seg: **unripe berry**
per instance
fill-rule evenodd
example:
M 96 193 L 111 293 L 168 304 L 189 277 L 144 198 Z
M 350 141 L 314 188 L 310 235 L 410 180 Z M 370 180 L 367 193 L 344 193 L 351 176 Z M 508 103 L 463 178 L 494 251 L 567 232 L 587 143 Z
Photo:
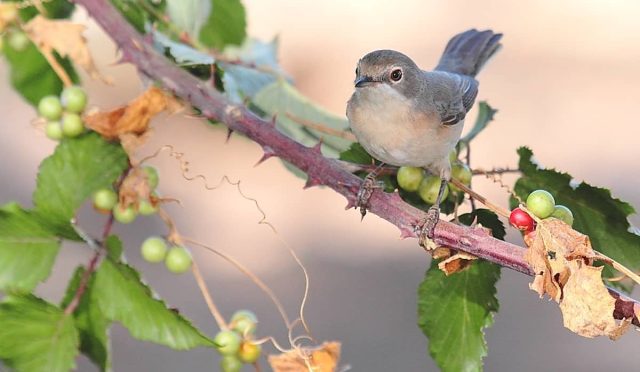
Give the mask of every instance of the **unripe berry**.
M 85 128 L 81 118 L 78 114 L 72 113 L 64 113 L 62 121 L 62 128 L 63 134 L 67 137 L 71 138 L 76 137 L 84 132 Z
M 220 365 L 221 371 L 224 372 L 237 372 L 241 371 L 242 367 L 242 363 L 238 358 L 237 356 L 233 355 L 225 355 L 221 360 Z
M 148 238 L 142 243 L 141 248 L 141 254 L 144 259 L 149 262 L 154 263 L 162 262 L 166 258 L 168 248 L 166 243 L 164 239 L 160 237 L 154 236 Z
M 118 204 L 112 209 L 113 215 L 115 220 L 123 224 L 128 224 L 134 221 L 137 217 L 137 213 L 132 206 L 123 207 Z
M 235 312 L 231 318 L 230 324 L 230 328 L 236 331 L 241 335 L 246 335 L 253 334 L 255 331 L 257 322 L 257 318 L 255 314 L 248 310 L 240 310 Z
M 256 362 L 260 356 L 261 352 L 261 346 L 249 340 L 245 340 L 241 345 L 238 354 L 239 359 L 243 362 L 249 364 Z
M 53 121 L 59 120 L 61 118 L 63 110 L 61 103 L 58 97 L 53 95 L 43 97 L 38 104 L 38 109 L 39 115 L 48 120 Z
M 219 332 L 214 338 L 213 341 L 215 344 L 216 348 L 221 355 L 231 355 L 235 356 L 239 350 L 241 342 L 242 341 L 240 335 L 234 331 L 230 330 L 224 330 Z
M 61 140 L 63 137 L 63 131 L 60 122 L 56 121 L 49 121 L 46 125 L 45 129 L 45 133 L 47 137 L 53 140 Z
M 139 213 L 146 216 L 154 214 L 158 211 L 158 208 L 152 204 L 149 200 L 143 199 L 142 199 L 138 201 L 138 213 Z
M 397 176 L 397 180 L 399 187 L 407 191 L 413 192 L 417 191 L 424 176 L 424 172 L 422 168 L 405 166 L 398 169 Z
M 190 253 L 184 247 L 178 246 L 173 246 L 169 251 L 165 259 L 165 264 L 168 270 L 174 273 L 178 274 L 183 273 L 187 271 L 191 268 L 192 262 L 192 258 Z
M 550 217 L 553 217 L 561 220 L 570 226 L 572 226 L 574 221 L 574 217 L 572 211 L 567 207 L 563 205 L 556 205 L 553 212 Z
M 428 176 L 423 179 L 420 185 L 418 192 L 423 201 L 429 204 L 434 204 L 436 203 L 441 183 L 441 179 L 437 177 L 433 176 Z M 444 192 L 442 197 L 442 201 L 446 199 L 448 195 L 448 186 L 445 185 Z
M 85 92 L 81 87 L 77 86 L 72 86 L 64 89 L 61 95 L 61 104 L 65 107 L 66 111 L 73 113 L 81 113 L 86 106 L 87 102 L 87 96 Z
M 532 213 L 539 218 L 543 219 L 548 217 L 554 212 L 555 202 L 554 198 L 548 191 L 544 190 L 535 190 L 527 196 L 526 205 L 527 209 Z
M 148 183 L 150 189 L 153 190 L 158 186 L 159 182 L 159 176 L 157 170 L 153 167 L 149 166 L 146 166 L 142 168 L 146 174 Z
M 104 188 L 106 189 L 101 189 L 96 191 L 93 196 L 93 204 L 96 209 L 103 210 L 110 210 L 114 208 L 118 200 L 118 196 L 113 190 Z
M 22 52 L 29 46 L 30 40 L 27 35 L 23 32 L 18 30 L 19 31 L 13 31 L 9 33 L 8 38 L 8 43 L 12 49 L 18 52 Z

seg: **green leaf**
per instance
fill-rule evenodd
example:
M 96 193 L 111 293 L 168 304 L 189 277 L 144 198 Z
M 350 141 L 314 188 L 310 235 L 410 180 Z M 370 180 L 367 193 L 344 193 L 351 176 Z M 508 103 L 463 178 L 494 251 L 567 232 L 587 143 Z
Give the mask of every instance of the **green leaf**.
M 202 27 L 209 17 L 211 12 L 212 5 L 212 0 L 167 0 L 167 13 L 170 19 L 177 27 L 191 35 L 197 37 Z M 216 5 L 219 1 L 215 1 Z
M 37 187 L 34 193 L 33 198 L 36 213 L 45 221 L 62 237 L 70 239 L 78 239 L 70 224 L 71 219 L 84 201 L 97 189 L 110 186 L 128 166 L 127 155 L 119 144 L 107 142 L 95 133 L 88 133 L 78 138 L 63 140 L 56 148 L 55 152 L 41 163 L 37 180 Z
M 479 104 L 479 109 L 475 124 L 470 131 L 466 136 L 462 138 L 460 142 L 469 142 L 473 140 L 481 131 L 483 131 L 492 120 L 497 110 L 492 108 L 486 101 L 480 101 Z
M 183 43 L 174 41 L 167 36 L 157 31 L 152 31 L 155 48 L 164 54 L 164 53 L 168 52 L 171 57 L 181 66 L 204 65 L 212 65 L 215 61 L 213 56 L 199 51 Z
M 282 78 L 291 81 L 290 77 L 286 74 L 279 64 L 277 58 L 278 41 L 276 37 L 270 42 L 263 42 L 256 39 L 248 39 L 240 46 L 228 46 L 224 51 L 224 56 L 227 60 L 242 61 L 245 65 L 223 62 L 219 62 L 218 65 L 224 72 L 222 79 L 225 91 L 231 100 L 237 103 L 242 103 L 246 98 L 251 99 L 264 87 L 275 82 L 278 78 Z
M 199 39 L 205 45 L 216 49 L 221 50 L 228 45 L 240 45 L 244 40 L 246 36 L 246 16 L 244 7 L 239 0 L 211 0 L 212 4 L 212 8 L 209 16 L 206 22 L 201 29 Z
M 146 11 L 140 5 L 141 2 L 147 0 L 111 0 L 111 3 L 124 17 L 137 31 L 141 33 L 145 33 L 145 24 L 148 18 Z M 148 3 L 149 5 L 153 7 L 153 5 Z
M 80 340 L 80 351 L 84 354 L 98 366 L 101 371 L 111 371 L 110 348 L 110 344 L 108 332 L 110 321 L 106 319 L 100 308 L 91 302 L 93 287 L 96 277 L 92 275 L 90 278 L 84 293 L 79 303 L 74 312 L 75 324 L 79 332 Z M 68 285 L 61 307 L 66 308 L 74 296 L 80 284 L 81 278 L 85 271 L 83 267 L 78 267 Z
M 62 310 L 34 296 L 10 296 L 0 304 L 0 359 L 8 366 L 16 371 L 35 372 L 58 372 L 69 371 L 75 367 L 75 359 L 79 342 L 78 333 L 74 325 L 73 317 L 65 315 Z
M 36 3 L 40 6 L 43 6 L 46 12 L 45 16 L 48 18 L 61 19 L 70 17 L 75 9 L 75 5 L 67 0 L 52 0 L 50 1 L 43 1 Z M 25 22 L 39 14 L 38 9 L 33 5 L 29 5 L 20 9 L 20 18 Z M 23 4 L 36 4 L 34 2 L 30 2 L 30 3 L 20 0 L 10 0 L 13 2 L 19 2 Z
M 429 340 L 429 352 L 442 371 L 482 371 L 482 358 L 488 354 L 483 329 L 493 325 L 493 313 L 498 311 L 495 285 L 501 273 L 497 265 L 479 260 L 466 270 L 447 277 L 438 267 L 434 260 L 418 290 L 418 324 Z
M 640 236 L 634 233 L 627 217 L 636 212 L 631 205 L 612 196 L 609 190 L 592 186 L 583 181 L 579 184 L 573 182 L 571 175 L 551 169 L 540 168 L 534 163 L 532 151 L 524 146 L 517 150 L 520 157 L 519 166 L 523 176 L 515 183 L 514 191 L 524 201 L 531 191 L 538 189 L 548 190 L 554 197 L 557 204 L 565 205 L 573 211 L 574 219 L 573 228 L 589 236 L 594 249 L 614 259 L 636 272 L 640 271 Z M 613 269 L 606 265 L 603 271 L 603 277 L 608 278 L 618 275 Z M 633 287 L 623 282 L 609 282 L 614 286 L 629 291 Z M 515 206 L 517 202 L 513 200 L 511 205 Z
M 22 51 L 17 51 L 11 48 L 10 44 L 5 42 L 4 51 L 5 55 L 10 67 L 10 79 L 13 87 L 32 105 L 36 106 L 42 97 L 49 95 L 59 95 L 63 88 L 63 84 L 44 57 L 39 51 L 34 44 L 30 42 L 26 49 Z M 78 77 L 70 62 L 66 59 L 57 58 L 58 60 L 73 81 L 78 83 Z
M 459 216 L 459 221 L 464 224 L 470 226 L 475 220 L 484 227 L 490 229 L 492 234 L 496 239 L 504 240 L 506 233 L 505 227 L 503 223 L 495 213 L 490 210 L 486 209 L 479 208 L 472 212 L 464 214 Z
M 131 267 L 125 264 L 115 262 L 110 259 L 105 259 L 96 274 L 95 282 L 93 286 L 91 302 L 97 304 L 108 319 L 122 323 L 134 338 L 161 344 L 179 350 L 189 349 L 200 346 L 211 347 L 213 343 L 175 310 L 168 308 L 164 302 L 156 298 L 148 286 L 142 283 L 138 273 Z
M 345 161 L 357 164 L 373 164 L 373 159 L 362 146 L 358 143 L 354 141 L 347 150 L 342 151 L 339 156 L 339 159 Z
M 432 260 L 431 265 L 418 289 L 418 325 L 429 340 L 429 352 L 442 371 L 482 371 L 482 358 L 487 355 L 487 347 L 483 330 L 493 324 L 493 315 L 499 308 L 495 285 L 500 277 L 500 266 L 483 260 L 477 260 L 466 270 L 447 276 L 439 269 L 436 261 Z M 460 221 L 468 225 L 475 221 L 491 229 L 496 238 L 503 239 L 505 234 L 504 225 L 493 212 L 485 209 L 479 209 L 472 213 L 464 214 L 459 217 Z
M 276 115 L 276 125 L 278 129 L 291 138 L 307 146 L 313 146 L 322 138 L 322 152 L 327 156 L 337 158 L 341 152 L 349 148 L 352 142 L 342 138 L 325 134 L 305 127 L 290 118 L 286 114 L 315 123 L 320 123 L 331 129 L 342 131 L 348 130 L 349 126 L 347 118 L 338 117 L 318 107 L 300 93 L 286 81 L 281 79 L 263 88 L 254 98 L 253 104 L 261 111 L 270 117 Z
M 0 211 L 0 290 L 11 293 L 18 292 L 31 292 L 39 282 L 43 281 L 49 276 L 60 246 L 60 241 L 50 231 L 43 227 L 41 221 L 34 215 L 13 205 L 3 207 Z

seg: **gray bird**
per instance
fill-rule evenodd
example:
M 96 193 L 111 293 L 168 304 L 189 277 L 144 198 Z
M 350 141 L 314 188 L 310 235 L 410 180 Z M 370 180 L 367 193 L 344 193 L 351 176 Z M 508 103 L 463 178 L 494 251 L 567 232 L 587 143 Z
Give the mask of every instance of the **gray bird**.
M 347 105 L 347 115 L 352 130 L 359 142 L 370 155 L 384 163 L 399 166 L 423 167 L 441 178 L 440 191 L 436 203 L 430 208 L 427 219 L 423 223 L 422 235 L 432 237 L 434 228 L 439 218 L 439 207 L 445 187 L 451 176 L 449 156 L 460 138 L 466 114 L 472 107 L 478 92 L 478 83 L 474 78 L 485 63 L 499 48 L 502 35 L 489 30 L 481 32 L 473 29 L 454 36 L 447 45 L 439 62 L 434 71 L 422 71 L 407 55 L 391 50 L 379 50 L 369 53 L 360 59 L 356 69 L 355 90 Z

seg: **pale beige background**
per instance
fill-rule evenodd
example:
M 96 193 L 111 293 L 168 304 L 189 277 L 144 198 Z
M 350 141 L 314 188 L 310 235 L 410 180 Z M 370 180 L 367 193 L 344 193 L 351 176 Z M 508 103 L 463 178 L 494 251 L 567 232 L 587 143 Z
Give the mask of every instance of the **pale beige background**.
M 352 89 L 353 70 L 358 57 L 373 49 L 391 48 L 403 51 L 425 68 L 433 66 L 449 37 L 469 27 L 491 28 L 504 33 L 504 48 L 480 75 L 480 97 L 499 109 L 496 120 L 475 142 L 473 164 L 484 167 L 516 165 L 516 146 L 531 145 L 540 162 L 572 173 L 577 179 L 613 189 L 614 195 L 640 207 L 637 106 L 640 99 L 640 3 L 632 1 L 543 1 L 529 2 L 495 1 L 344 1 L 246 0 L 251 34 L 267 40 L 279 33 L 282 65 L 291 73 L 302 92 L 340 116 Z M 155 121 L 155 133 L 143 152 L 148 154 L 164 144 L 171 144 L 191 161 L 193 171 L 203 173 L 214 183 L 223 175 L 242 180 L 243 190 L 257 200 L 279 232 L 279 237 L 256 223 L 261 219 L 253 204 L 241 198 L 233 187 L 225 186 L 215 191 L 205 191 L 198 182 L 183 181 L 176 162 L 165 154 L 152 161 L 161 171 L 161 193 L 181 199 L 182 205 L 169 208 L 181 231 L 236 257 L 267 281 L 282 299 L 291 314 L 295 314 L 302 295 L 303 277 L 281 242 L 280 237 L 300 254 L 311 276 L 311 291 L 307 309 L 308 320 L 316 338 L 344 341 L 344 361 L 356 371 L 406 371 L 437 370 L 425 353 L 427 342 L 415 324 L 415 290 L 429 261 L 413 240 L 401 241 L 395 228 L 371 215 L 361 224 L 357 211 L 344 211 L 345 199 L 325 189 L 302 190 L 303 182 L 286 171 L 276 159 L 254 168 L 261 151 L 257 146 L 237 136 L 225 145 L 224 131 L 187 118 L 173 117 Z M 635 330 L 615 344 L 607 339 L 587 340 L 565 331 L 557 307 L 528 290 L 526 276 L 504 270 L 498 289 L 502 308 L 487 336 L 490 350 L 486 363 L 486 371 L 589 371 L 637 369 L 639 339 Z M 4 83 L 0 85 L 1 119 L 0 134 L 0 201 L 17 200 L 28 206 L 38 163 L 53 150 L 54 144 L 29 123 L 35 113 Z M 141 262 L 136 248 L 146 236 L 165 232 L 160 220 L 147 218 L 116 230 L 125 237 L 128 259 L 143 270 L 144 276 L 156 291 L 212 335 L 216 328 L 190 275 L 172 276 L 162 268 Z M 194 247 L 194 255 L 205 271 L 215 297 L 227 317 L 237 308 L 253 308 L 261 319 L 259 335 L 273 335 L 285 343 L 285 330 L 272 305 L 246 278 L 212 254 Z M 217 371 L 217 355 L 204 349 L 181 353 L 131 339 L 126 330 L 116 325 L 112 332 L 115 371 Z M 93 106 L 107 107 L 122 103 L 140 93 L 142 88 L 132 66 L 110 66 L 115 59 L 114 47 L 93 23 L 87 35 L 101 68 L 118 83 L 113 87 L 86 80 Z M 82 245 L 68 245 L 61 253 L 53 277 L 37 291 L 42 295 L 57 302 L 73 267 L 88 260 L 89 251 Z M 506 205 L 506 195 L 491 183 L 480 180 L 475 183 L 479 191 Z M 99 219 L 87 208 L 81 215 L 81 225 L 96 232 Z M 85 359 L 79 359 L 78 371 L 95 370 Z M 7 66 L 0 62 L 0 76 L 6 82 Z M 75 18 L 86 23 L 84 12 Z

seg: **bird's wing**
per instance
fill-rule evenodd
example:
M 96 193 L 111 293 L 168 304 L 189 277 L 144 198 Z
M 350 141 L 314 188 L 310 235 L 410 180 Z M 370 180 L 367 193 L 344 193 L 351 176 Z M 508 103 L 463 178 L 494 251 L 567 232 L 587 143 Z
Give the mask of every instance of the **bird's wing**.
M 473 78 L 459 74 L 441 71 L 436 71 L 432 72 L 425 72 L 427 96 L 431 98 L 440 116 L 443 125 L 452 125 L 456 124 L 465 118 L 466 114 L 474 104 L 478 91 L 478 82 Z

